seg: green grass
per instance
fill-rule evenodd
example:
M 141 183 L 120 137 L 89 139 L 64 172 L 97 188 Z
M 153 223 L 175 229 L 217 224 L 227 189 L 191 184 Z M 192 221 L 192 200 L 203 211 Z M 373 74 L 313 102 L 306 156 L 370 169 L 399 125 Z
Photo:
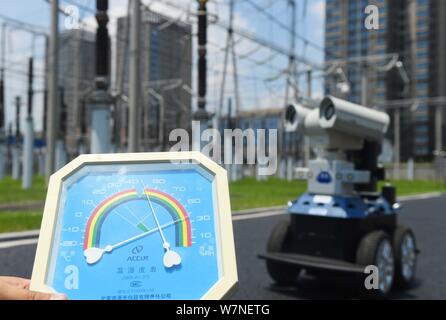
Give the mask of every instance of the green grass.
M 266 181 L 260 182 L 250 178 L 230 184 L 231 204 L 233 210 L 239 210 L 284 205 L 290 200 L 294 200 L 306 190 L 306 182 L 300 181 L 295 181 L 289 182 L 273 178 Z M 397 192 L 399 196 L 442 191 L 446 191 L 445 187 L 433 181 L 391 181 L 397 188 Z
M 39 229 L 41 224 L 42 214 L 41 212 L 0 212 L 0 233 L 7 232 L 23 231 L 28 230 L 32 230 Z
M 44 201 L 46 194 L 46 186 L 44 178 L 40 177 L 35 177 L 33 180 L 33 184 L 31 190 L 22 190 L 21 180 L 14 180 L 10 177 L 6 177 L 6 178 L 0 181 L 0 204 L 13 203 L 27 202 L 34 201 Z
M 264 207 L 285 205 L 289 200 L 293 200 L 300 194 L 304 192 L 306 188 L 306 182 L 302 181 L 292 181 L 290 182 L 272 178 L 266 181 L 259 182 L 252 178 L 250 178 L 230 184 L 231 205 L 233 210 L 238 210 Z

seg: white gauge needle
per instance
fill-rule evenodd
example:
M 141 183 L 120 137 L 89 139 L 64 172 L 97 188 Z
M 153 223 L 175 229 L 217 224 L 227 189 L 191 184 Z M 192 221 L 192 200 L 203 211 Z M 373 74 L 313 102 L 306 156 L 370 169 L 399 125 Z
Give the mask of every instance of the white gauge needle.
M 104 248 L 94 248 L 96 247 L 89 248 L 84 251 L 84 255 L 88 264 L 94 264 L 100 261 L 105 253 L 110 253 L 116 249 L 130 243 L 150 235 L 158 232 L 158 227 L 146 232 L 128 239 L 118 243 L 114 245 L 108 245 Z M 184 221 L 181 219 L 161 226 L 161 230 L 167 228 L 179 222 Z
M 177 266 L 181 264 L 181 258 L 179 254 L 174 251 L 170 249 L 170 244 L 166 239 L 159 222 L 152 204 L 150 197 L 146 191 L 147 187 L 144 184 L 142 180 L 141 183 L 144 189 L 143 191 L 146 196 L 147 199 L 153 216 L 160 234 L 163 242 L 163 248 L 165 249 L 165 253 L 163 259 L 163 261 L 165 268 L 171 268 L 175 266 Z

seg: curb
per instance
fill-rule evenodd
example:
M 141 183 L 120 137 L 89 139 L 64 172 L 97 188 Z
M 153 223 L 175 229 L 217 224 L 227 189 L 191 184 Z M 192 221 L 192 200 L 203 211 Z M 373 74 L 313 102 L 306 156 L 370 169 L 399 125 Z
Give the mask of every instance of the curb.
M 34 230 L 30 231 L 18 232 L 10 233 L 6 233 L 0 234 L 0 243 L 3 242 L 19 241 L 24 240 L 37 239 L 39 236 L 40 230 Z
M 419 200 L 434 198 L 439 197 L 446 196 L 446 193 L 444 192 L 431 192 L 433 193 L 429 193 L 410 195 L 398 197 L 398 200 L 402 202 L 408 201 Z

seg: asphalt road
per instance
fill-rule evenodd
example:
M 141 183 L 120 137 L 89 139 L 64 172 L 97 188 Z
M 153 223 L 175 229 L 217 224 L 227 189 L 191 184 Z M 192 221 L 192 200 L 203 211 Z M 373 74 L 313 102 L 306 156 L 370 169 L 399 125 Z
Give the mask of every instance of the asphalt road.
M 265 263 L 257 258 L 257 254 L 264 252 L 270 232 L 274 225 L 287 217 L 283 215 L 257 217 L 252 219 L 234 221 L 234 227 L 238 262 L 239 284 L 238 288 L 231 298 L 235 299 L 304 299 L 357 298 L 356 290 L 349 278 L 328 278 L 320 279 L 304 276 L 299 279 L 295 286 L 283 288 L 275 286 L 267 274 Z M 418 264 L 416 285 L 411 289 L 406 291 L 397 291 L 392 294 L 392 298 L 399 299 L 446 299 L 446 197 L 438 197 L 433 199 L 408 201 L 404 203 L 405 207 L 400 222 L 413 228 L 415 232 L 421 253 Z M 4 249 L 0 249 L 0 274 L 30 277 L 36 246 L 30 245 Z

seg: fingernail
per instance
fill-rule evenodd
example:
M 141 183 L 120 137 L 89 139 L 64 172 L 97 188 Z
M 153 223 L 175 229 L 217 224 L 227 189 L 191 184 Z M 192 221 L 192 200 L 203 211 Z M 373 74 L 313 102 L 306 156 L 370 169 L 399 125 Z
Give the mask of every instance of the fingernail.
M 51 294 L 50 300 L 66 300 L 68 299 L 66 295 L 62 294 L 53 294 L 52 296 Z

